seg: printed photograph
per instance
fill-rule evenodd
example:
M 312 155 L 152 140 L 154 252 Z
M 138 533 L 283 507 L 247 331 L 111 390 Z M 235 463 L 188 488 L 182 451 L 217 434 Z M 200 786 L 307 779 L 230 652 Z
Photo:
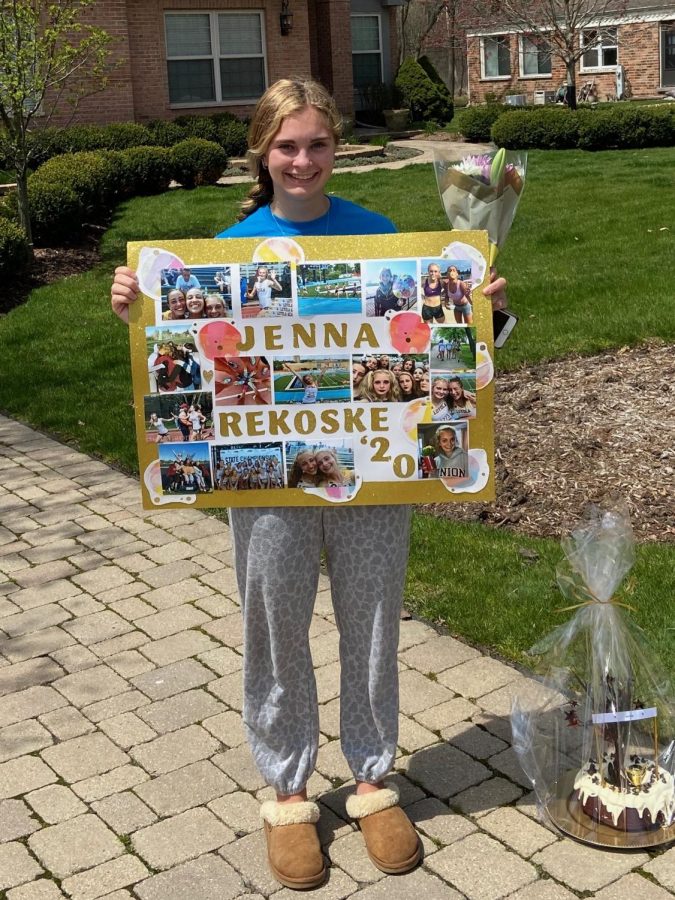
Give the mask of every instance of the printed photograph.
M 453 374 L 432 375 L 431 388 L 432 422 L 454 421 L 476 417 L 477 399 L 475 373 L 463 375 Z
M 225 491 L 278 489 L 283 487 L 283 461 L 282 444 L 278 442 L 266 442 L 262 443 L 228 445 L 217 445 L 212 448 L 212 454 L 215 489 Z
M 161 307 L 163 320 L 203 319 L 208 318 L 226 318 L 232 316 L 232 270 L 230 266 L 198 266 L 180 269 L 163 269 L 161 273 Z
M 396 312 L 416 308 L 419 277 L 417 260 L 386 259 L 384 260 L 370 260 L 363 263 L 363 278 L 365 286 L 366 317 L 380 317 L 391 311 Z
M 297 265 L 297 285 L 299 316 L 325 315 L 338 316 L 349 314 L 362 314 L 362 298 L 361 267 L 359 262 L 320 262 Z
M 473 310 L 471 302 L 471 292 L 473 285 L 471 279 L 472 265 L 469 259 L 434 259 L 422 258 L 421 263 L 422 276 L 420 280 L 419 296 L 420 300 L 419 311 L 423 319 L 431 325 L 442 325 L 446 324 L 473 325 Z
M 158 326 L 150 326 L 145 329 L 146 337 L 149 389 L 149 393 L 168 393 L 200 390 L 202 385 L 200 356 L 195 343 L 195 336 L 188 322 L 172 324 L 168 322 Z
M 469 474 L 468 444 L 468 427 L 466 421 L 453 424 L 420 424 L 417 428 L 419 468 L 418 473 L 420 478 L 455 478 L 459 480 L 467 478 Z
M 274 403 L 293 403 L 308 404 L 350 402 L 351 398 L 350 383 L 350 357 L 307 358 L 298 356 L 274 357 L 273 363 L 274 377 Z
M 317 489 L 326 488 L 336 488 L 353 489 L 355 482 L 354 455 L 352 440 L 340 441 L 304 442 L 299 441 L 287 442 L 285 446 L 286 468 L 286 483 L 289 488 Z
M 291 264 L 286 262 L 272 264 L 255 263 L 239 265 L 239 296 L 242 318 L 293 316 Z
M 243 356 L 241 357 L 215 357 L 214 362 L 214 391 L 216 406 L 251 405 L 268 404 L 272 402 L 271 373 L 268 358 L 261 356 Z
M 428 398 L 430 389 L 429 362 L 429 354 L 405 354 L 407 355 L 355 356 L 351 360 L 353 400 L 365 402 L 407 402 L 423 397 Z
M 476 328 L 462 328 L 456 327 L 432 327 L 432 334 L 430 354 L 431 371 L 434 373 L 438 371 L 449 372 L 461 372 L 475 370 L 476 364 Z
M 209 445 L 205 440 L 194 443 L 161 444 L 158 448 L 163 494 L 191 494 L 212 492 L 212 480 L 209 453 Z
M 153 443 L 186 442 L 212 438 L 214 434 L 213 427 L 213 398 L 210 392 L 201 392 L 174 394 L 159 394 L 144 397 L 144 411 L 146 442 Z

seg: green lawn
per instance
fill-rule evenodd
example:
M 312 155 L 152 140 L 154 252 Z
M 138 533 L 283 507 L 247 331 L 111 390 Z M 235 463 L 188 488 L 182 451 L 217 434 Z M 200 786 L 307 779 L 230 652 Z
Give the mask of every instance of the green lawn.
M 672 263 L 675 258 L 675 184 L 671 174 L 673 151 L 658 149 L 590 154 L 577 152 L 531 152 L 526 188 L 509 241 L 499 259 L 499 270 L 508 277 L 510 303 L 522 320 L 497 362 L 504 369 L 571 354 L 587 354 L 652 338 L 675 342 L 675 301 L 672 288 Z M 26 303 L 0 319 L 0 409 L 133 472 L 137 470 L 126 329 L 111 314 L 108 299 L 113 268 L 124 261 L 127 240 L 160 241 L 188 237 L 210 237 L 233 220 L 247 185 L 172 192 L 161 196 L 135 199 L 119 207 L 102 243 L 103 263 L 90 272 L 35 291 Z M 469 640 L 521 661 L 526 648 L 561 618 L 553 611 L 563 603 L 553 581 L 553 567 L 561 552 L 555 541 L 531 541 L 511 532 L 465 526 L 421 516 L 416 517 L 407 595 L 409 605 L 433 621 L 438 620 Z M 390 216 L 405 231 L 447 229 L 431 167 L 416 165 L 404 170 L 340 174 L 331 179 L 330 190 Z M 675 551 L 670 546 L 640 547 L 633 600 L 638 618 L 667 658 L 673 658 L 675 639 L 672 620 L 672 578 Z M 533 564 L 517 554 L 520 547 L 535 548 L 540 558 Z

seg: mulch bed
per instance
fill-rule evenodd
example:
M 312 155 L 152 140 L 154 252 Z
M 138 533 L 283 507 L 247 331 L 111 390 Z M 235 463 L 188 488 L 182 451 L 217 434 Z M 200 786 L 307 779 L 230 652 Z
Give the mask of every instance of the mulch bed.
M 510 528 L 532 536 L 559 538 L 578 518 L 584 504 L 611 495 L 623 498 L 628 506 L 637 540 L 675 542 L 675 346 L 655 343 L 585 358 L 573 357 L 522 369 L 496 378 L 496 503 L 487 504 L 428 504 L 421 509 L 457 520 Z

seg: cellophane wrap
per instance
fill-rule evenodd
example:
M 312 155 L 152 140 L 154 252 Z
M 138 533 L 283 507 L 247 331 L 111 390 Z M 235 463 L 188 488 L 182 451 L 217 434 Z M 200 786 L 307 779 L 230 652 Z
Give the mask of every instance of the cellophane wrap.
M 626 509 L 618 505 L 588 507 L 579 526 L 562 541 L 565 557 L 557 571 L 557 582 L 566 600 L 561 610 L 573 612 L 570 618 L 529 651 L 538 658 L 540 678 L 515 698 L 511 717 L 514 747 L 524 770 L 533 785 L 540 808 L 560 827 L 589 842 L 619 847 L 634 845 L 646 836 L 655 844 L 659 835 L 675 825 L 675 747 L 673 687 L 670 671 L 660 664 L 641 629 L 632 620 L 630 608 L 616 592 L 635 561 L 634 539 Z
M 444 210 L 453 229 L 466 230 L 487 230 L 490 243 L 490 264 L 492 265 L 510 230 L 524 186 L 528 154 L 515 151 L 499 150 L 477 156 L 469 156 L 458 163 L 455 153 L 441 146 L 434 148 L 434 168 L 438 187 Z

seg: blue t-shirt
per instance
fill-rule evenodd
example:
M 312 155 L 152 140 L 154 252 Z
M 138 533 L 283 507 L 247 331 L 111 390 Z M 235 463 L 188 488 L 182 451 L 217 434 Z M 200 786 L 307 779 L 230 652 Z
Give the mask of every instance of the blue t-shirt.
M 265 238 L 277 236 L 302 236 L 391 234 L 397 231 L 395 225 L 386 217 L 339 197 L 329 196 L 330 207 L 326 214 L 310 221 L 296 222 L 272 216 L 269 205 L 261 207 L 245 219 L 217 234 L 216 238 L 255 237 Z
M 200 282 L 194 274 L 191 274 L 189 278 L 185 279 L 182 274 L 177 277 L 175 287 L 185 293 L 192 288 L 201 288 Z

